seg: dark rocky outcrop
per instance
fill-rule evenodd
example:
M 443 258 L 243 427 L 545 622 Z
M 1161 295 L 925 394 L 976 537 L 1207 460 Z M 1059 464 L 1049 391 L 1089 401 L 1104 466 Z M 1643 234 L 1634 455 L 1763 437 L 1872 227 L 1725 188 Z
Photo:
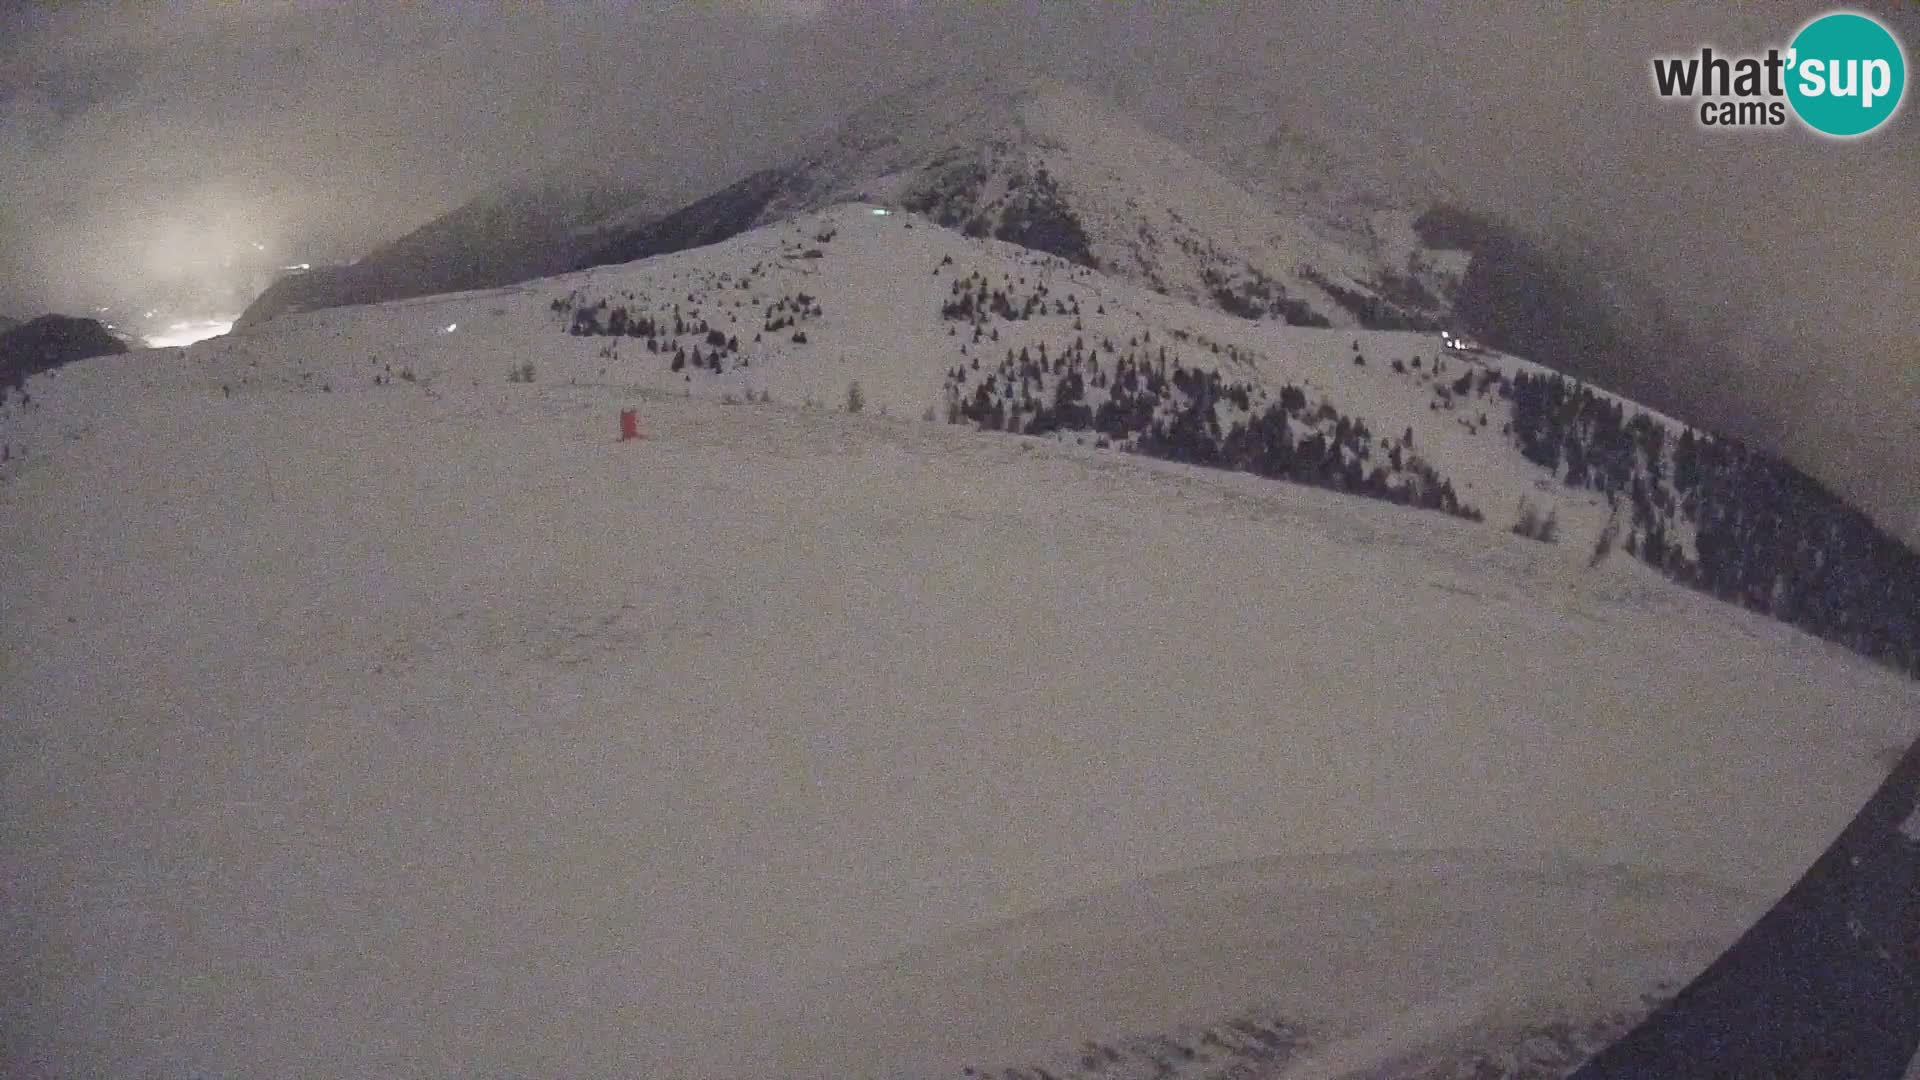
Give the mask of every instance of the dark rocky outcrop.
M 28 377 L 89 357 L 128 352 L 127 345 L 96 320 L 49 314 L 0 333 L 0 386 L 20 386 Z
M 799 173 L 791 169 L 773 169 L 760 171 L 663 217 L 628 229 L 585 254 L 567 269 L 579 269 L 599 265 L 623 263 L 720 242 L 753 228 L 774 199 L 788 193 Z

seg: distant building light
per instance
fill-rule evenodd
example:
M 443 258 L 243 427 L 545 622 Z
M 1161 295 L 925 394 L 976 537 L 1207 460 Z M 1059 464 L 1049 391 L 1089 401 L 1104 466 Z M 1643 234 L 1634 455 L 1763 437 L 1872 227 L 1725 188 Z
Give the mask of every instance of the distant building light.
M 444 332 L 449 333 L 456 332 L 458 324 L 456 323 L 451 323 L 446 327 Z
M 874 207 L 871 212 L 875 216 L 887 216 L 891 214 L 890 210 L 884 208 Z

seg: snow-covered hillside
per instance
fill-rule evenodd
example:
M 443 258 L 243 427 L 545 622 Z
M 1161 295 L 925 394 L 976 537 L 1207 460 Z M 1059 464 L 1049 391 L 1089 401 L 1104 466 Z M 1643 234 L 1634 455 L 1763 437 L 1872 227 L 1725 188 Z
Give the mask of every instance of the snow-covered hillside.
M 1171 142 L 1154 135 L 1099 98 L 1077 87 L 1043 80 L 1009 86 L 982 78 L 931 80 L 874 102 L 787 166 L 761 172 L 672 214 L 615 238 L 587 261 L 621 262 L 722 240 L 747 229 L 854 199 L 922 213 L 956 229 L 1024 244 L 1200 304 L 1302 324 L 1350 325 L 1430 324 L 1446 315 L 1446 297 L 1466 265 L 1462 253 L 1427 250 L 1412 230 L 1417 204 L 1371 206 L 1357 217 L 1343 192 L 1302 188 L 1286 201 L 1255 195 Z
M 1586 560 L 1614 510 L 1598 491 L 1569 489 L 1516 451 L 1505 428 L 1513 377 L 1547 370 L 1514 357 L 1450 351 L 1441 333 L 1317 329 L 1250 320 L 1180 301 L 1012 243 L 964 237 L 915 215 L 866 204 L 844 204 L 817 214 L 806 214 L 711 247 L 492 292 L 284 317 L 265 339 L 294 358 L 263 365 L 247 335 L 196 348 L 189 359 L 236 391 L 264 383 L 355 391 L 414 378 L 445 393 L 450 383 L 510 395 L 508 368 L 531 360 L 535 379 L 839 406 L 856 380 L 873 408 L 901 415 L 977 421 L 1000 402 L 995 428 L 1030 430 L 1035 407 L 1054 404 L 1069 365 L 1078 376 L 1088 423 L 1056 426 L 1055 438 L 1135 448 L 1152 430 L 1102 436 L 1091 415 L 1127 368 L 1164 379 L 1179 369 L 1219 375 L 1210 410 L 1218 437 L 1286 400 L 1288 436 L 1303 448 L 1316 436 L 1315 465 L 1289 471 L 1293 478 L 1478 515 L 1503 528 L 1514 522 L 1521 497 L 1557 518 L 1562 557 Z M 1186 384 L 1161 391 L 1157 379 L 1146 414 L 1171 425 L 1195 395 Z M 1677 434 L 1682 426 L 1656 413 L 1623 403 Z M 361 347 L 346 353 L 332 344 L 350 335 Z M 1179 446 L 1160 446 L 1160 456 L 1181 457 Z M 13 429 L 30 445 L 30 423 Z
M 84 361 L 32 379 L 0 409 L 0 726 L 10 1074 L 962 1075 L 967 1067 L 1144 1076 L 1185 1047 L 1181 1075 L 1345 1076 L 1534 1039 L 1599 1040 L 1727 942 L 1820 852 L 1914 733 L 1920 685 L 1620 557 L 1588 566 L 1605 499 L 1564 486 L 1500 430 L 1521 360 L 1451 355 L 1437 376 L 1438 336 L 1256 324 L 915 216 L 848 205 L 670 257 L 485 292 L 293 315 L 202 345 Z M 1128 360 L 1221 375 L 1202 395 L 1224 427 L 1279 406 L 1291 446 L 1380 458 L 1419 456 L 1484 522 L 1291 483 L 1101 448 L 1092 429 L 1017 439 L 944 422 L 1014 352 L 1061 362 L 987 395 L 1002 407 Z M 1559 510 L 1560 544 L 1512 536 L 1509 508 L 1523 491 Z M 987 286 L 989 313 L 949 317 L 956 286 Z M 616 442 L 618 411 L 632 408 L 645 438 Z M 1169 386 L 1156 420 L 1197 396 Z

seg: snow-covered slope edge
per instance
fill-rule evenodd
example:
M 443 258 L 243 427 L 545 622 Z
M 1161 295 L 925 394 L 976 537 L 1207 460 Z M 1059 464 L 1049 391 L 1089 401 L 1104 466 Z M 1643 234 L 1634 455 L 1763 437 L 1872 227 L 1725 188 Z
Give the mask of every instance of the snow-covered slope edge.
M 1193 869 L 1074 899 L 1047 911 L 969 932 L 830 979 L 794 1007 L 784 1074 L 808 1076 L 811 1063 L 830 1060 L 854 1075 L 1080 1077 L 1283 1078 L 1289 1080 L 1430 1075 L 1447 1055 L 1512 1061 L 1488 1076 L 1533 1075 L 1625 1027 L 1713 956 L 1718 942 L 1751 900 L 1697 879 L 1487 851 L 1434 851 L 1269 860 Z

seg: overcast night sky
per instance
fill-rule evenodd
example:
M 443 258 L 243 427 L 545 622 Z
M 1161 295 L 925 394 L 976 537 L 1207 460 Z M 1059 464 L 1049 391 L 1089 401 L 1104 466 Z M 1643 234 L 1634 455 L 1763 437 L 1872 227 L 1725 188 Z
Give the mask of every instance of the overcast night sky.
M 493 186 L 530 173 L 620 175 L 687 199 L 778 159 L 784 147 L 905 78 L 952 68 L 1048 69 L 1109 95 L 1168 135 L 1220 120 L 1223 100 L 1338 141 L 1391 176 L 1437 177 L 1455 195 L 1539 229 L 1578 228 L 1731 347 L 1709 420 L 1782 449 L 1912 538 L 1919 532 L 1920 264 L 1920 124 L 1911 105 L 1877 134 L 1843 145 L 1797 129 L 1727 134 L 1698 129 L 1684 105 L 1653 97 L 1648 58 L 1710 45 L 1738 53 L 1782 45 L 1818 5 L 1587 5 L 1547 11 L 1534 4 L 1370 5 L 925 5 L 889 3 L 219 3 L 184 0 L 163 4 L 74 3 L 0 6 L 0 314 L 164 303 L 235 310 L 249 299 L 248 260 L 349 260 Z M 1908 45 L 1920 40 L 1920 8 L 1868 3 Z

